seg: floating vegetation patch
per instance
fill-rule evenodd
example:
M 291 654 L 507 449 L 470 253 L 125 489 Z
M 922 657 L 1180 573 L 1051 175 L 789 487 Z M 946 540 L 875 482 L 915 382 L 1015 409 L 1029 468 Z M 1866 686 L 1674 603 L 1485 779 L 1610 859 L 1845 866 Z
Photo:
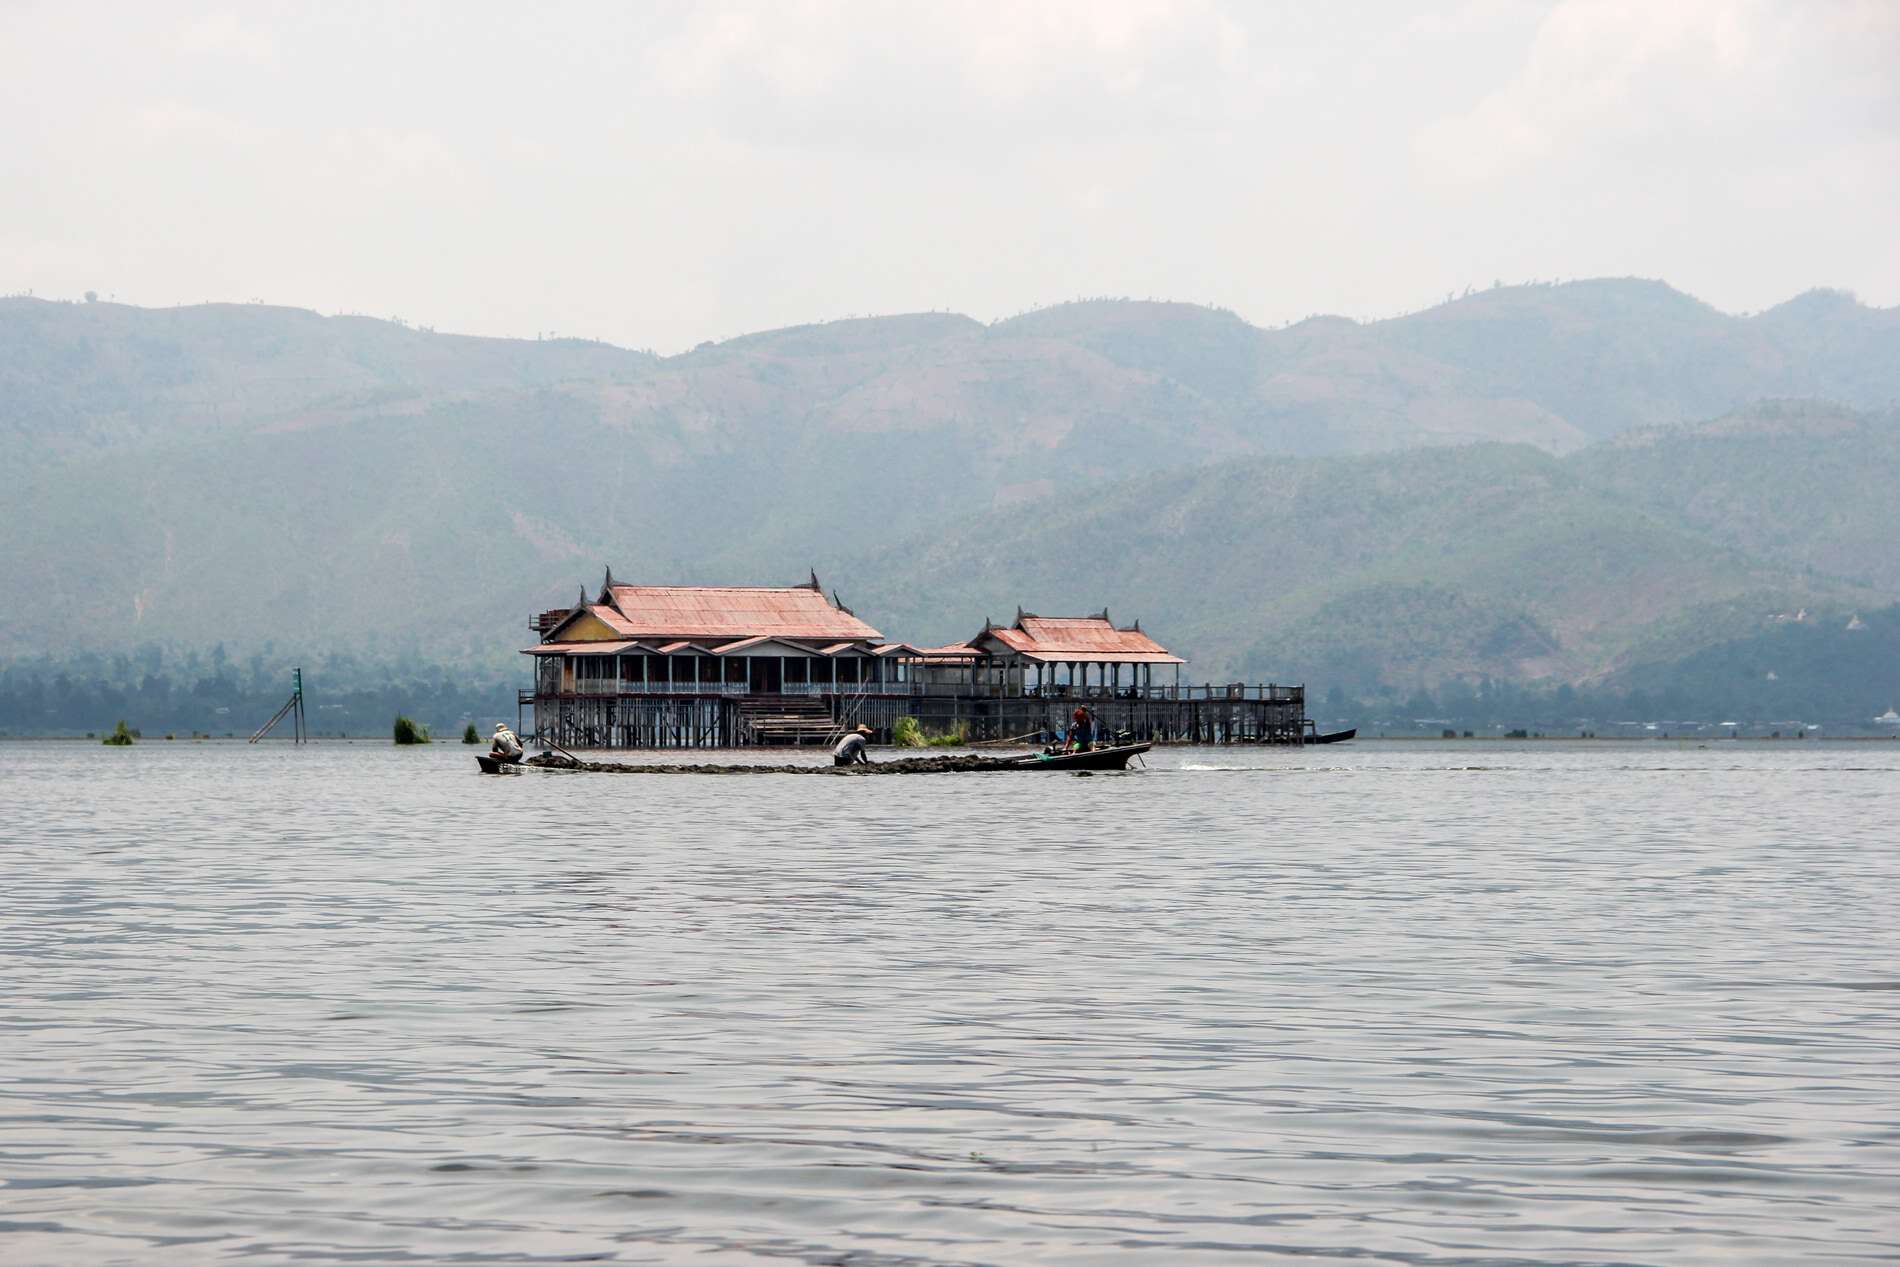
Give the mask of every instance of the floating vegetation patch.
M 915 717 L 903 716 L 897 719 L 893 728 L 893 746 L 900 748 L 943 747 L 964 746 L 968 741 L 968 724 L 960 721 L 950 732 L 938 734 L 927 733 Z

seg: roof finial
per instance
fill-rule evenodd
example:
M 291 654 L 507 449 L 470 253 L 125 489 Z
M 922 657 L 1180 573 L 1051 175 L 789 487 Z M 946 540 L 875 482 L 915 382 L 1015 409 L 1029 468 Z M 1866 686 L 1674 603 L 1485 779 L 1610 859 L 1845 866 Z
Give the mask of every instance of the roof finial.
M 610 563 L 605 567 L 605 574 L 600 593 L 599 603 L 606 604 L 612 602 L 612 590 L 614 583 Z
M 822 594 L 823 590 L 814 568 L 810 568 L 810 574 L 809 587 L 815 592 Z
M 1017 605 L 1015 618 L 1014 627 L 1020 629 L 1025 614 L 1020 604 Z
M 586 590 L 583 583 L 579 590 L 577 601 L 575 608 L 577 610 L 585 609 L 589 605 Z
M 1112 625 L 1112 620 L 1110 619 L 1109 610 L 1105 605 L 1102 610 L 1100 618 L 1106 623 Z
M 836 610 L 848 615 L 855 615 L 855 613 L 843 603 L 836 591 L 834 590 L 831 597 L 832 604 Z

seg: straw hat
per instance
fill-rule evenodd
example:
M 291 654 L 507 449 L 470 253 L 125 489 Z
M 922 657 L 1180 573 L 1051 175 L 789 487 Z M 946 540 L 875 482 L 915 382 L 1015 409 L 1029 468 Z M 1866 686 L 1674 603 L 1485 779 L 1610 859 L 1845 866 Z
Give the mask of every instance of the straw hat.
M 856 732 L 865 735 L 870 735 L 874 733 L 872 729 L 868 725 L 860 723 L 856 728 Z

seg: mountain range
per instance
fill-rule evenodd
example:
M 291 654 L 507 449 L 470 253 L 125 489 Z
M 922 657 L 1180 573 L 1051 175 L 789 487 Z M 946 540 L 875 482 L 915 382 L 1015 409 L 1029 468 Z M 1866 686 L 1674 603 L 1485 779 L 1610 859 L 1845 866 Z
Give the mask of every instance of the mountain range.
M 0 299 L 0 427 L 15 485 L 0 581 L 0 657 L 76 649 L 162 644 L 334 648 L 509 672 L 527 611 L 566 603 L 610 561 L 619 576 L 674 583 L 783 583 L 814 565 L 857 611 L 892 637 L 945 641 L 1015 612 L 1112 609 L 1187 653 L 1198 678 L 1257 677 L 1396 689 L 1453 680 L 1596 682 L 1696 655 L 1802 610 L 1835 620 L 1900 600 L 1892 490 L 1900 469 L 1900 313 L 1818 290 L 1751 317 L 1725 315 L 1656 281 L 1606 280 L 1491 289 L 1389 322 L 1320 317 L 1271 331 L 1194 306 L 1095 299 L 990 322 L 923 313 L 764 332 L 665 358 L 579 340 L 488 340 L 255 304 L 175 309 Z
M 995 596 L 1017 593 L 1068 611 L 1107 591 L 1123 597 L 1120 615 L 1140 616 L 1195 663 L 1238 676 L 1408 690 L 1449 680 L 1593 682 L 1629 664 L 1695 651 L 1804 609 L 1850 617 L 1900 599 L 1900 559 L 1881 543 L 1900 528 L 1900 416 L 1807 402 L 1767 402 L 1704 424 L 1640 431 L 1560 457 L 1525 445 L 1481 444 L 1345 458 L 1246 459 L 1120 482 L 1062 503 L 996 512 L 890 548 L 859 568 L 875 609 L 936 633 L 976 632 L 929 623 L 939 607 L 1012 618 Z

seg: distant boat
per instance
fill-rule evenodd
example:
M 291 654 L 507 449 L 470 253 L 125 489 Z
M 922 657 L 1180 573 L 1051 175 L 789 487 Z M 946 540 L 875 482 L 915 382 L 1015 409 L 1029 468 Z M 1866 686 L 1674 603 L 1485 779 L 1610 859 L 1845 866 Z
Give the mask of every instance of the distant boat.
M 1356 737 L 1356 728 L 1339 731 L 1323 733 L 1309 732 L 1304 736 L 1304 743 L 1309 744 L 1330 744 L 1348 741 Z
M 1900 713 L 1896 712 L 1891 705 L 1885 713 L 1873 719 L 1876 724 L 1900 725 Z

